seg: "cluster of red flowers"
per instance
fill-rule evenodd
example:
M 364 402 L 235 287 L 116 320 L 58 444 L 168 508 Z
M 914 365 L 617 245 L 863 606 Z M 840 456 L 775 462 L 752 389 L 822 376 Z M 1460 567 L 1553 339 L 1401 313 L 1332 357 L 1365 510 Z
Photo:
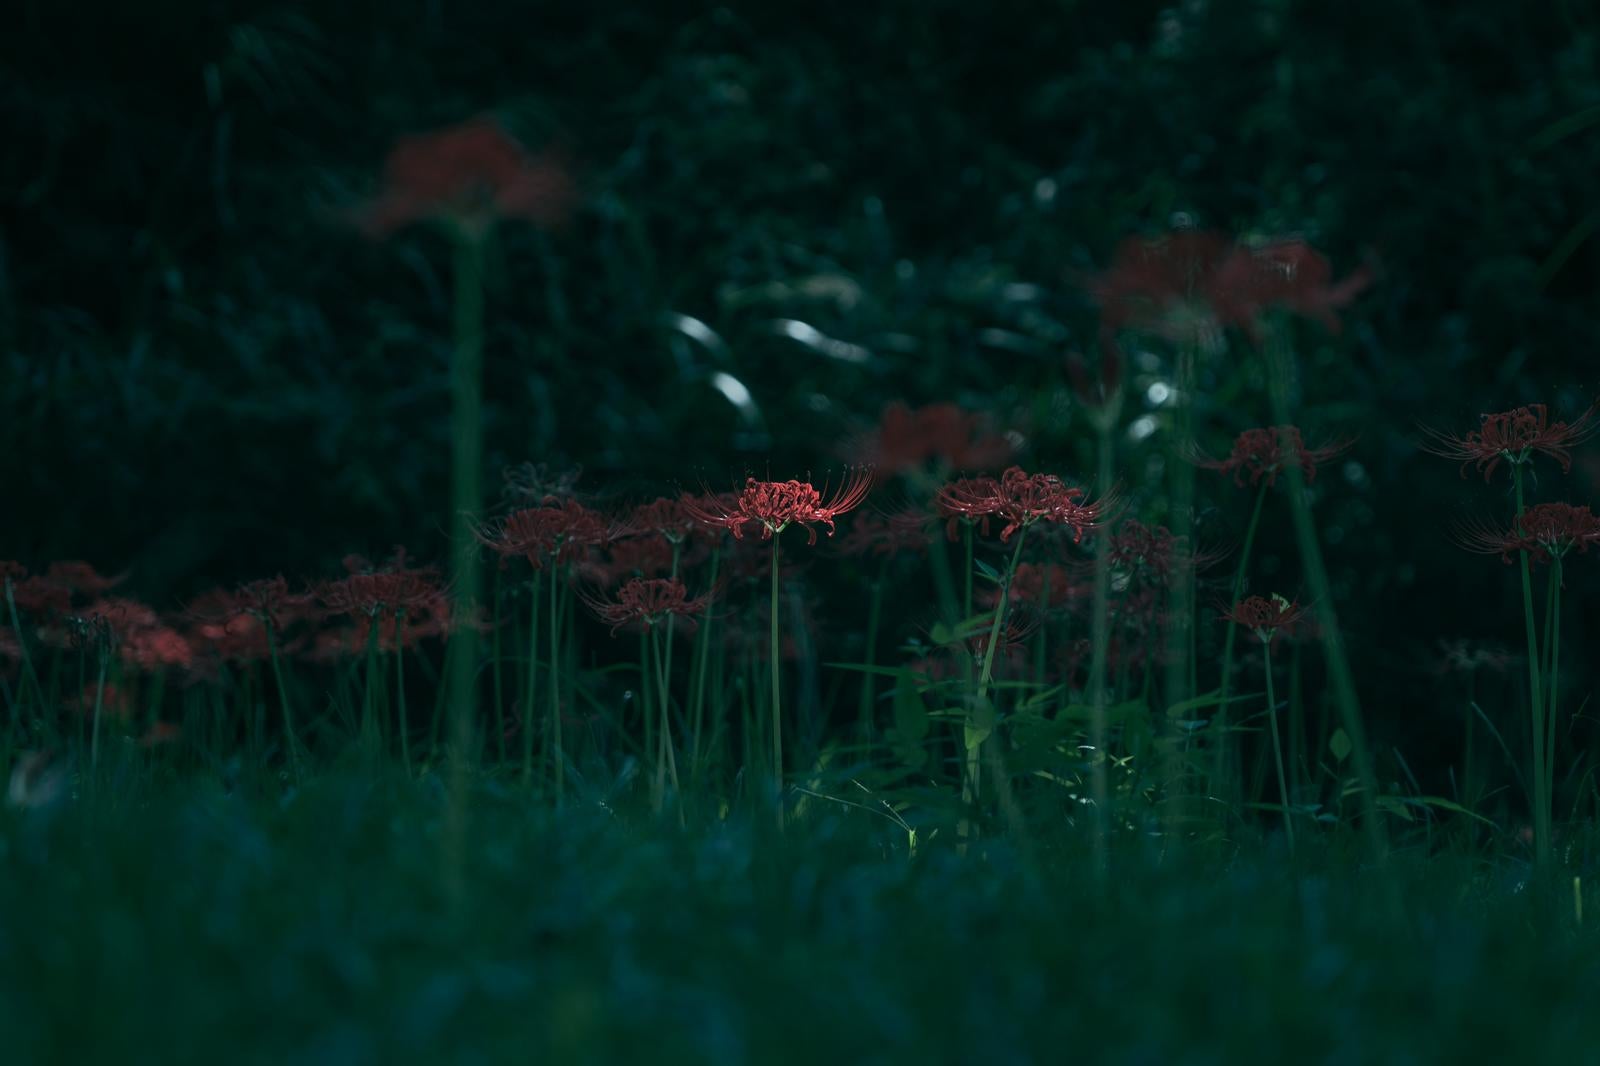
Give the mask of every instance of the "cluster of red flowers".
M 915 552 L 924 549 L 928 543 L 928 514 L 915 510 L 904 510 L 889 514 L 882 514 L 870 511 L 859 514 L 841 539 L 839 548 L 842 554 L 860 557 L 869 555 L 887 558 L 903 552 Z
M 1194 460 L 1201 467 L 1233 474 L 1235 484 L 1243 486 L 1245 474 L 1253 488 L 1264 480 L 1268 487 L 1274 485 L 1278 475 L 1292 464 L 1298 466 L 1308 482 L 1314 480 L 1317 467 L 1344 453 L 1352 443 L 1348 441 L 1334 442 L 1308 449 L 1298 427 L 1291 425 L 1249 429 L 1238 435 L 1228 456 L 1220 460 L 1196 453 Z
M 954 539 L 958 521 L 974 523 L 987 535 L 991 518 L 1003 522 L 1000 539 L 1006 542 L 1017 531 L 1039 522 L 1060 526 L 1070 530 L 1075 542 L 1101 523 L 1107 506 L 1106 500 L 1085 504 L 1086 490 L 1065 484 L 1058 476 L 1043 474 L 1029 474 L 1014 465 L 997 478 L 984 477 L 960 479 L 941 488 L 934 501 L 937 513 L 946 518 L 949 536 Z
M 1424 426 L 1430 442 L 1426 449 L 1434 454 L 1460 462 L 1463 478 L 1468 466 L 1475 466 L 1488 482 L 1502 461 L 1516 467 L 1530 462 L 1535 454 L 1542 454 L 1557 461 L 1565 472 L 1571 469 L 1570 449 L 1592 435 L 1600 425 L 1596 420 L 1597 408 L 1592 405 L 1572 422 L 1550 421 L 1546 404 L 1534 404 L 1503 412 L 1480 415 L 1480 427 L 1461 436 L 1453 436 Z
M 852 448 L 856 462 L 887 475 L 923 469 L 932 463 L 944 470 L 986 470 L 999 466 L 1011 457 L 1014 448 L 1005 437 L 986 430 L 981 416 L 949 402 L 914 408 L 895 402 L 884 409 L 879 426 Z
M 1102 328 L 1107 332 L 1132 327 L 1184 342 L 1232 326 L 1259 340 L 1261 315 L 1274 308 L 1317 320 L 1333 333 L 1341 327 L 1336 311 L 1351 302 L 1373 279 L 1364 267 L 1336 284 L 1329 261 L 1300 238 L 1282 238 L 1257 244 L 1240 244 L 1215 231 L 1181 230 L 1153 239 L 1130 237 L 1119 244 L 1111 268 L 1089 286 L 1102 307 Z

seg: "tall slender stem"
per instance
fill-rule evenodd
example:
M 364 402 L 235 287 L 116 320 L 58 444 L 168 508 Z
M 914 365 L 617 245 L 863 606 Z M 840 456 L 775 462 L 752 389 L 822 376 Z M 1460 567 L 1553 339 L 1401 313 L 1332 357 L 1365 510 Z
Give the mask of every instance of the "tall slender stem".
M 680 815 L 682 790 L 677 771 L 674 746 L 671 741 L 668 692 L 669 674 L 664 662 L 661 647 L 656 643 L 653 627 L 651 643 L 657 660 L 656 677 L 660 692 L 659 705 L 657 768 L 657 791 L 664 793 L 665 783 L 662 775 L 664 771 L 670 780 L 675 795 L 680 797 Z
M 522 776 L 524 785 L 530 785 L 533 777 L 534 764 L 533 759 L 535 724 L 534 711 L 538 672 L 539 621 L 541 610 L 541 595 L 542 569 L 535 569 L 530 591 L 527 681 L 524 697 L 522 728 L 523 754 Z
M 43 692 L 33 665 L 26 637 L 20 623 L 14 595 L 12 579 L 8 575 L 4 581 L 5 594 L 11 625 L 19 650 L 23 666 L 24 676 L 33 689 L 36 701 L 39 705 L 36 709 L 42 713 L 45 701 Z M 20 721 L 20 712 L 16 712 L 13 717 Z
M 496 566 L 491 594 L 492 606 L 492 647 L 491 652 L 492 674 L 493 712 L 492 720 L 495 733 L 497 763 L 503 767 L 506 760 L 506 741 L 504 723 L 505 708 L 503 691 L 502 662 L 503 658 L 502 621 L 502 591 L 504 566 Z
M 1093 804 L 1095 874 L 1102 879 L 1107 875 L 1108 825 L 1109 821 L 1107 690 L 1107 667 L 1110 631 L 1110 535 L 1103 529 L 1097 534 L 1094 563 L 1093 610 L 1091 641 L 1092 649 L 1089 681 L 1091 710 L 1090 741 L 1091 753 L 1091 793 Z M 1099 492 L 1109 491 L 1113 469 L 1113 442 L 1109 425 L 1103 425 L 1098 435 L 1097 457 Z
M 1017 534 L 1017 540 L 1000 588 L 1000 594 L 992 621 L 973 706 L 969 713 L 969 722 L 980 713 L 989 718 L 993 713 L 991 689 L 994 659 L 1000 631 L 1009 605 L 1009 590 L 1022 553 L 1028 527 L 1024 524 Z M 965 738 L 967 777 L 964 799 L 970 803 L 976 803 L 980 795 L 979 782 L 981 749 L 987 738 L 987 733 L 982 733 L 975 744 L 969 736 Z
M 1235 645 L 1237 626 L 1230 615 L 1225 628 L 1222 671 L 1219 689 L 1219 703 L 1212 725 L 1217 734 L 1214 773 L 1216 786 L 1221 787 L 1228 781 L 1230 745 L 1227 731 L 1229 718 L 1227 701 L 1231 691 Z M 1264 480 L 1257 491 L 1241 549 L 1239 562 L 1231 588 L 1230 605 L 1237 603 L 1242 596 L 1248 568 L 1268 486 Z
M 1545 801 L 1548 790 L 1548 770 L 1545 759 L 1546 745 L 1545 704 L 1541 686 L 1539 648 L 1535 620 L 1530 562 L 1528 552 L 1519 550 L 1519 564 L 1522 587 L 1529 670 L 1533 776 L 1531 801 L 1533 809 L 1536 861 L 1541 868 L 1548 864 L 1551 850 L 1550 831 L 1550 811 Z M 1521 533 L 1521 521 L 1525 510 L 1523 487 L 1523 464 L 1515 462 L 1512 466 L 1516 509 L 1516 527 Z
M 1351 744 L 1352 758 L 1361 790 L 1361 819 L 1369 850 L 1379 862 L 1387 857 L 1386 832 L 1377 810 L 1378 786 L 1355 683 L 1346 654 L 1334 604 L 1331 585 L 1321 552 L 1313 519 L 1304 474 L 1298 463 L 1290 462 L 1283 471 L 1286 477 L 1297 543 L 1318 616 L 1322 642 L 1342 726 Z M 1272 330 L 1268 355 L 1269 390 L 1276 424 L 1290 425 L 1289 399 L 1291 351 L 1284 327 Z
M 411 774 L 411 761 L 409 747 L 409 726 L 404 677 L 404 638 L 405 612 L 401 610 L 396 612 L 396 628 L 394 654 L 395 658 L 395 677 L 397 712 L 397 727 L 399 734 L 403 766 L 408 778 Z
M 779 533 L 773 532 L 772 539 L 770 598 L 770 661 L 773 779 L 777 789 L 777 815 L 780 828 L 783 824 L 783 754 L 780 686 L 781 676 L 779 616 Z
M 269 654 L 275 685 L 279 694 L 280 710 L 284 724 L 286 744 L 289 750 L 292 770 L 297 779 L 300 772 L 299 753 L 299 742 L 294 727 L 292 714 L 277 644 L 276 628 L 270 616 L 266 616 L 264 621 L 269 647 Z
M 108 650 L 102 646 L 98 654 L 98 675 L 93 716 L 91 747 L 91 778 L 97 788 L 98 750 L 108 663 L 110 656 Z
M 874 730 L 873 714 L 876 676 L 872 671 L 876 664 L 878 629 L 881 617 L 884 584 L 888 568 L 888 559 L 884 560 L 872 585 L 867 622 L 865 650 L 865 669 L 862 674 L 858 702 L 858 719 L 863 743 L 870 744 Z
M 1280 801 L 1284 825 L 1291 855 L 1294 851 L 1294 830 L 1290 807 L 1290 797 L 1285 770 L 1277 704 L 1274 690 L 1272 651 L 1272 638 L 1270 633 L 1264 641 L 1266 691 L 1273 749 L 1280 792 Z
M 552 753 L 554 764 L 556 804 L 558 810 L 564 806 L 564 755 L 562 739 L 562 717 L 559 662 L 560 646 L 560 612 L 558 598 L 560 582 L 558 572 L 553 570 L 549 593 L 549 615 L 551 622 L 549 634 L 549 675 L 550 717 L 552 732 Z
M 704 709 L 707 674 L 711 655 L 710 631 L 713 618 L 709 599 L 706 612 L 696 640 L 697 648 L 696 675 L 694 686 L 692 719 L 693 723 L 693 736 L 691 742 L 691 780 L 698 784 L 704 725 Z M 720 558 L 720 545 L 712 550 L 709 568 L 709 596 L 715 596 Z
M 451 363 L 452 429 L 451 527 L 452 547 L 451 585 L 454 623 L 450 639 L 452 651 L 449 690 L 450 743 L 455 752 L 452 763 L 452 789 L 465 788 L 464 763 L 475 703 L 477 635 L 472 616 L 481 600 L 479 552 L 473 532 L 482 504 L 481 472 L 483 448 L 482 397 L 484 322 L 484 235 L 461 228 L 455 235 L 454 306 L 455 349 Z
M 1553 837 L 1553 800 L 1555 771 L 1555 747 L 1557 731 L 1557 715 L 1559 704 L 1559 669 L 1561 626 L 1560 601 L 1563 576 L 1561 555 L 1553 553 L 1551 563 L 1551 623 L 1549 629 L 1550 656 L 1548 678 L 1548 690 L 1549 710 L 1546 718 L 1545 785 L 1546 789 L 1542 803 L 1548 828 Z

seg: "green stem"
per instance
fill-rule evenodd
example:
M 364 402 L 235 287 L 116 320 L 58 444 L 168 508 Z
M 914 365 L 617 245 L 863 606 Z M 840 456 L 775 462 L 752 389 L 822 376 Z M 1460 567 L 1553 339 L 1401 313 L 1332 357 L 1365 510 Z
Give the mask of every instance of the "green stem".
M 1110 629 L 1110 538 L 1107 531 L 1101 530 L 1096 537 L 1093 584 L 1092 650 L 1089 681 L 1091 712 L 1090 738 L 1091 754 L 1091 787 L 1094 827 L 1093 841 L 1096 877 L 1103 879 L 1107 873 L 1109 802 L 1107 759 L 1107 672 Z M 1098 435 L 1097 458 L 1099 492 L 1109 491 L 1113 474 L 1114 444 L 1109 426 L 1102 426 Z
M 647 725 L 652 716 L 650 702 L 646 694 L 652 683 L 659 683 L 659 676 L 651 667 L 651 649 L 653 642 L 653 631 L 647 627 L 640 632 L 639 650 L 640 690 L 640 701 Z M 651 808 L 653 814 L 659 815 L 663 807 L 663 784 L 664 756 L 657 750 L 656 755 L 656 764 L 651 777 Z M 652 738 L 647 728 L 645 743 L 646 758 L 650 750 Z
M 974 561 L 974 530 L 972 522 L 963 522 L 964 540 L 964 594 L 962 623 L 973 618 L 973 583 Z
M 562 739 L 562 717 L 559 660 L 560 609 L 558 599 L 560 582 L 558 572 L 552 571 L 549 595 L 549 614 L 551 621 L 549 636 L 549 688 L 556 798 L 557 810 L 564 807 L 564 755 Z
M 41 686 L 35 671 L 24 632 L 20 624 L 18 612 L 15 603 L 12 579 L 8 576 L 5 580 L 5 593 L 11 624 L 20 652 L 25 678 L 33 689 L 35 698 L 39 705 L 36 709 L 42 717 L 44 710 L 45 702 Z M 16 718 L 20 722 L 20 708 L 16 713 Z
M 299 746 L 277 645 L 275 627 L 270 617 L 264 619 L 269 646 L 269 655 L 275 683 L 279 696 L 280 710 L 284 723 L 286 742 L 289 750 L 292 770 L 297 780 L 300 775 Z
M 876 663 L 877 641 L 881 615 L 884 585 L 889 563 L 886 558 L 872 586 L 866 630 L 865 661 L 866 670 L 862 673 L 858 703 L 858 715 L 863 743 L 870 745 L 874 731 L 875 675 L 871 672 Z
M 1352 746 L 1352 757 L 1361 790 L 1361 816 L 1368 848 L 1374 858 L 1381 861 L 1387 856 L 1386 832 L 1377 812 L 1378 786 L 1354 679 L 1346 654 L 1329 581 L 1314 524 L 1304 475 L 1298 463 L 1288 463 L 1285 470 L 1296 538 L 1320 625 L 1321 637 L 1342 725 Z M 1290 424 L 1288 391 L 1290 354 L 1282 328 L 1272 331 L 1273 348 L 1269 352 L 1270 393 L 1276 424 Z
M 106 649 L 101 648 L 98 655 L 99 667 L 93 716 L 91 747 L 91 779 L 97 787 L 98 781 L 97 773 L 99 741 L 109 654 Z
M 783 824 L 783 756 L 780 691 L 781 675 L 779 615 L 779 533 L 773 532 L 772 539 L 770 598 L 770 663 L 773 778 L 778 792 L 777 816 L 780 829 Z
M 411 777 L 411 761 L 409 749 L 409 725 L 404 678 L 404 633 L 405 613 L 402 609 L 396 613 L 395 660 L 395 678 L 397 709 L 397 724 L 402 754 L 402 761 L 407 777 Z
M 668 690 L 670 673 L 664 660 L 661 648 L 656 646 L 657 678 L 660 692 L 659 707 L 657 768 L 658 788 L 664 791 L 665 785 L 660 776 L 664 767 L 676 796 L 681 796 L 681 787 L 676 766 L 675 749 L 671 741 Z M 656 643 L 652 631 L 652 645 Z
M 973 708 L 970 714 L 974 716 L 990 710 L 992 698 L 991 689 L 995 654 L 1000 631 L 1009 605 L 1009 590 L 1024 547 L 1028 527 L 1024 524 L 1017 534 L 1017 540 L 1001 585 L 999 598 L 991 624 Z M 986 735 L 976 744 L 966 743 L 967 786 L 965 798 L 969 803 L 976 803 L 980 797 L 980 759 L 982 746 L 987 740 Z
M 452 421 L 451 536 L 452 559 L 451 582 L 454 627 L 450 639 L 452 655 L 449 688 L 450 745 L 452 749 L 452 810 L 465 800 L 455 792 L 466 787 L 465 764 L 475 706 L 477 639 L 474 614 L 482 597 L 479 552 L 474 532 L 482 504 L 481 472 L 483 447 L 482 394 L 485 290 L 484 283 L 484 235 L 462 229 L 455 234 L 454 305 L 454 331 L 455 349 L 451 364 Z
M 369 616 L 369 631 L 366 652 L 366 674 L 360 737 L 364 755 L 369 758 L 374 754 L 376 746 L 375 707 L 375 688 L 379 622 L 377 616 Z
M 704 723 L 704 710 L 707 674 L 711 655 L 710 631 L 712 623 L 711 603 L 709 602 L 696 640 L 697 652 L 693 702 L 693 736 L 691 742 L 691 779 L 693 784 L 698 784 L 699 780 Z M 713 595 L 716 588 L 720 558 L 720 545 L 712 550 L 709 567 L 709 587 Z
M 1547 866 L 1550 856 L 1550 812 L 1544 801 L 1548 791 L 1548 769 L 1545 762 L 1545 702 L 1542 693 L 1538 639 L 1535 623 L 1530 562 L 1527 551 L 1519 551 L 1519 559 L 1529 666 L 1533 776 L 1532 791 L 1536 861 L 1540 867 Z M 1516 509 L 1516 525 L 1519 532 L 1525 508 L 1523 488 L 1523 464 L 1515 462 L 1512 466 Z
M 526 687 L 524 697 L 522 729 L 523 751 L 523 782 L 525 786 L 531 785 L 533 776 L 534 726 L 534 712 L 538 665 L 538 649 L 542 570 L 535 569 L 530 593 L 528 659 Z
M 1284 825 L 1291 855 L 1295 848 L 1293 820 L 1290 811 L 1290 797 L 1285 770 L 1277 704 L 1275 697 L 1272 656 L 1272 641 L 1270 635 L 1264 642 L 1266 689 L 1272 743 L 1280 792 L 1280 801 Z
M 1552 582 L 1551 586 L 1552 618 L 1549 641 L 1551 646 L 1548 677 L 1548 691 L 1549 709 L 1546 719 L 1545 784 L 1546 790 L 1542 802 L 1549 831 L 1553 838 L 1553 800 L 1555 773 L 1555 748 L 1557 729 L 1559 662 L 1561 625 L 1560 604 L 1563 565 L 1561 555 L 1554 554 L 1551 563 Z
M 1227 731 L 1229 718 L 1227 701 L 1231 691 L 1237 625 L 1230 615 L 1225 630 L 1222 670 L 1219 692 L 1219 702 L 1213 728 L 1217 731 L 1214 773 L 1217 787 L 1229 781 L 1230 745 Z M 1264 480 L 1257 491 L 1241 549 L 1239 562 L 1231 588 L 1230 608 L 1241 598 L 1268 485 Z
M 493 727 L 495 732 L 498 764 L 504 766 L 507 754 L 505 740 L 502 664 L 503 651 L 502 628 L 502 601 L 503 567 L 496 566 L 492 594 L 492 652 Z

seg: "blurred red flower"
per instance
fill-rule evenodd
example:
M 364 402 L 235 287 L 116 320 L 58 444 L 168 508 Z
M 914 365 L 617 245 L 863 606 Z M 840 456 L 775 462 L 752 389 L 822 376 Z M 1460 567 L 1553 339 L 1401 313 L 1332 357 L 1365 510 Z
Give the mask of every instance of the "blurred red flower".
M 1427 427 L 1421 427 L 1431 440 L 1424 450 L 1441 457 L 1460 461 L 1463 478 L 1469 465 L 1482 472 L 1487 483 L 1501 462 L 1518 465 L 1530 462 L 1536 452 L 1557 460 L 1564 472 L 1569 472 L 1572 464 L 1570 449 L 1588 438 L 1600 427 L 1595 418 L 1597 407 L 1593 404 L 1570 424 L 1564 421 L 1550 422 L 1546 404 L 1532 404 L 1504 412 L 1481 415 L 1480 428 L 1458 437 Z

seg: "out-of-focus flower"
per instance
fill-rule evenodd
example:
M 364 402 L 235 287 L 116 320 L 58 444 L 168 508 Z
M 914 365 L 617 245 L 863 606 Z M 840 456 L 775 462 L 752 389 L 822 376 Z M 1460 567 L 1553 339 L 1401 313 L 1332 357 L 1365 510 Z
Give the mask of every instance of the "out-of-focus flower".
M 1575 506 L 1563 503 L 1544 503 L 1527 508 L 1509 531 L 1480 527 L 1468 529 L 1462 537 L 1463 547 L 1487 554 L 1500 554 L 1505 562 L 1510 563 L 1514 552 L 1526 551 L 1533 562 L 1546 562 L 1562 558 L 1572 551 L 1586 552 L 1589 546 L 1600 541 L 1600 521 L 1587 506 Z
M 877 470 L 886 476 L 923 468 L 933 463 L 944 472 L 955 470 L 983 470 L 998 466 L 1010 459 L 1013 449 L 1006 437 L 985 430 L 983 417 L 951 403 L 932 404 L 914 409 L 902 403 L 893 403 L 885 408 L 877 428 L 854 443 L 851 450 L 856 461 Z
M 711 599 L 706 596 L 691 598 L 682 582 L 675 579 L 646 579 L 634 578 L 619 588 L 615 601 L 588 594 L 582 596 L 585 603 L 601 620 L 611 625 L 612 635 L 625 626 L 648 628 L 672 618 L 681 620 L 686 631 L 692 632 L 695 626 L 694 616 L 703 612 Z
M 1265 644 L 1270 642 L 1277 631 L 1294 626 L 1305 614 L 1306 608 L 1279 595 L 1269 597 L 1253 596 L 1242 599 L 1220 614 L 1222 618 L 1250 630 Z
M 1353 441 L 1335 441 L 1311 449 L 1305 446 L 1301 432 L 1295 425 L 1247 429 L 1236 438 L 1229 455 L 1223 459 L 1215 459 L 1196 451 L 1191 459 L 1202 468 L 1231 473 L 1236 484 L 1243 487 L 1246 474 L 1252 487 L 1264 481 L 1269 487 L 1275 484 L 1277 476 L 1291 464 L 1298 466 L 1308 482 L 1313 481 L 1318 467 L 1346 452 Z
M 852 520 L 849 529 L 840 537 L 839 550 L 842 555 L 858 557 L 872 556 L 887 558 L 902 552 L 917 552 L 926 548 L 929 540 L 927 526 L 930 518 L 921 510 L 903 510 L 891 514 L 863 511 Z
M 369 235 L 381 238 L 415 222 L 427 220 L 449 222 L 470 235 L 481 235 L 500 220 L 521 219 L 542 227 L 554 227 L 568 216 L 577 198 L 576 186 L 568 167 L 552 153 L 533 155 L 492 118 L 478 117 L 456 125 L 399 139 L 385 160 L 383 188 L 377 197 L 356 213 L 355 221 Z
M 1017 531 L 1039 522 L 1062 526 L 1071 530 L 1075 541 L 1100 524 L 1107 502 L 1085 503 L 1086 490 L 1070 486 L 1054 475 L 1028 474 L 1019 467 L 1012 466 L 999 479 L 985 478 L 963 479 L 942 487 L 934 500 L 936 512 L 949 520 L 949 534 L 954 537 L 956 521 L 963 520 L 974 523 L 987 533 L 987 521 L 993 517 L 1004 523 L 999 536 L 1005 542 Z

